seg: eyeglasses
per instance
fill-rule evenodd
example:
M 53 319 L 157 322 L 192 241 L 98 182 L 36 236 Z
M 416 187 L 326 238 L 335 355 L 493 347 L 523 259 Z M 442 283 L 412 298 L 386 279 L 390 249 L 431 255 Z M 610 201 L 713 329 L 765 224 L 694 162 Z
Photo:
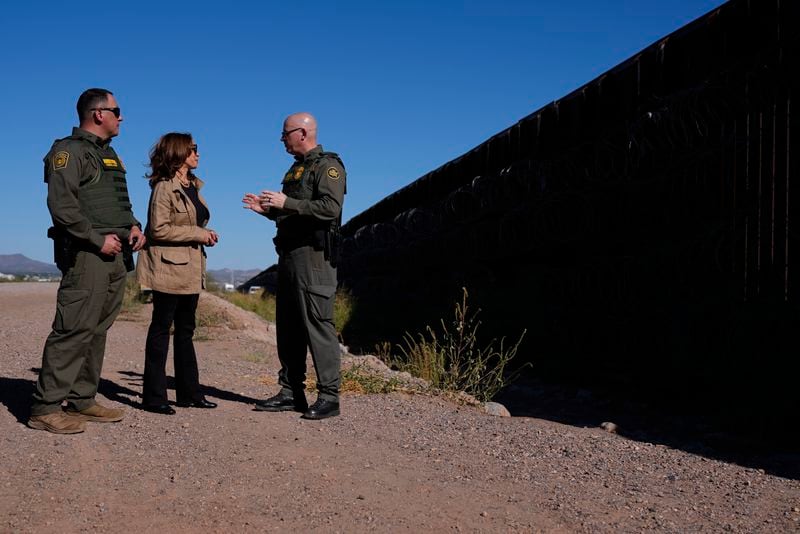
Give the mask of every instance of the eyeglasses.
M 191 151 L 193 151 L 196 155 L 198 152 L 198 146 L 197 144 L 193 144 L 189 147 Z
M 118 106 L 114 108 L 91 108 L 91 110 L 102 111 L 109 111 L 113 113 L 115 117 L 115 118 L 119 118 L 121 114 L 121 110 Z
M 296 131 L 304 129 L 302 127 L 298 127 L 287 131 L 286 130 L 282 131 L 281 135 L 281 139 L 285 139 L 286 138 L 292 133 Z

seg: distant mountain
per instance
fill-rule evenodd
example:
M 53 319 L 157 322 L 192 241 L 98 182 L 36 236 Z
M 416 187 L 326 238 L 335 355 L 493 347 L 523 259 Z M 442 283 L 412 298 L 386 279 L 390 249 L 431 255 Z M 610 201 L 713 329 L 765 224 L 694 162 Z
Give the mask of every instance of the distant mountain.
M 210 278 L 219 285 L 232 282 L 237 287 L 250 279 L 254 276 L 260 273 L 262 269 L 233 270 L 229 269 L 220 269 L 216 270 L 208 270 L 207 273 Z
M 12 254 L 10 255 L 0 255 L 0 273 L 17 275 L 52 274 L 61 274 L 55 265 L 33 260 L 21 254 Z

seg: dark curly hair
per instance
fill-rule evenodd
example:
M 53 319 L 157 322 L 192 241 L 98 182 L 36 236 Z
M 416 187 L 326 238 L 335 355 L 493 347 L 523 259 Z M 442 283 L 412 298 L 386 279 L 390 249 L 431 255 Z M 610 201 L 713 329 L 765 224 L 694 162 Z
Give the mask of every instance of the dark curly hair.
M 189 133 L 183 133 L 171 132 L 162 136 L 150 151 L 150 164 L 151 172 L 144 176 L 150 180 L 150 186 L 153 188 L 158 181 L 166 181 L 172 179 L 191 153 L 192 148 L 192 135 Z M 189 170 L 188 177 L 193 180 L 196 176 Z

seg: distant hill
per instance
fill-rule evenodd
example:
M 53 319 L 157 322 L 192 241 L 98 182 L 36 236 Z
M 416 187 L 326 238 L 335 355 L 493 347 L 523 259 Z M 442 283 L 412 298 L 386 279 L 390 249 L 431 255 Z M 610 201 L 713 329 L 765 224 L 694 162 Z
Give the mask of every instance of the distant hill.
M 249 269 L 243 270 L 220 269 L 216 270 L 208 270 L 207 273 L 210 278 L 215 282 L 220 285 L 227 283 L 231 283 L 231 275 L 233 272 L 233 284 L 237 287 L 250 279 L 254 276 L 260 273 L 263 269 Z
M 8 255 L 0 255 L 0 273 L 17 275 L 60 274 L 60 272 L 54 264 L 45 263 L 30 259 L 21 254 L 12 254 Z

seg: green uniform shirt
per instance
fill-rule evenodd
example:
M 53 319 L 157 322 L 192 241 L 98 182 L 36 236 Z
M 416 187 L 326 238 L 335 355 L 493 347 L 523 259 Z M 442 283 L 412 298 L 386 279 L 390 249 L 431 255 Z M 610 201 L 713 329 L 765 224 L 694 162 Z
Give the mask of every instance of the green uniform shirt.
M 336 220 L 340 217 L 346 188 L 346 174 L 343 164 L 336 154 L 323 151 L 323 146 L 319 145 L 304 155 L 295 157 L 296 160 L 284 177 L 282 183 L 282 191 L 287 197 L 282 210 L 268 211 L 268 217 L 276 221 L 279 236 L 286 231 L 294 233 L 301 229 L 310 229 L 319 228 L 319 223 L 325 223 Z
M 75 238 L 89 242 L 99 249 L 104 245 L 104 234 L 115 233 L 126 240 L 130 229 L 133 225 L 141 226 L 132 213 L 127 195 L 124 166 L 114 150 L 110 145 L 110 140 L 104 140 L 85 130 L 73 127 L 72 136 L 56 141 L 44 159 L 44 179 L 48 186 L 47 203 L 54 225 L 65 229 Z M 114 173 L 119 189 L 126 201 L 119 201 L 116 212 L 113 217 L 115 224 L 100 224 L 92 219 L 81 206 L 80 197 L 80 188 L 98 177 L 102 173 Z

